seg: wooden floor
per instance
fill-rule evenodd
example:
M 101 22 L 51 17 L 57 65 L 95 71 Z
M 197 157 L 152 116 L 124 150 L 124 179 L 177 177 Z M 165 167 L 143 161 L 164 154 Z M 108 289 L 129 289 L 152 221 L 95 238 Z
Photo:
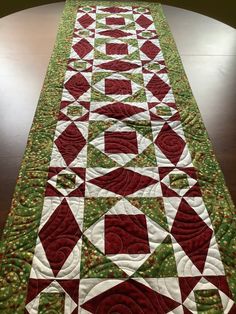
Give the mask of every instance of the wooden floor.
M 1 212 L 0 225 L 0 232 L 5 222 L 9 209 L 21 161 L 43 81 L 54 43 L 60 15 L 63 9 L 63 3 L 56 3 L 23 11 L 0 19 L 0 113 L 1 117 L 0 132 L 0 205 Z M 164 6 L 164 11 L 166 15 L 179 50 L 187 74 L 215 150 L 219 162 L 223 171 L 234 202 L 236 202 L 236 112 L 236 30 L 222 23 L 195 13 L 172 7 Z

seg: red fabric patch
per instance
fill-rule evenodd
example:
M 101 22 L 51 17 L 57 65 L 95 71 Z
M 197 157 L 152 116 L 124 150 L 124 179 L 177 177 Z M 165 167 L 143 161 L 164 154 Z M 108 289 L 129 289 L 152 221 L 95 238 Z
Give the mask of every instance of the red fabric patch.
M 196 196 L 200 197 L 202 196 L 200 188 L 198 183 L 197 183 L 191 187 L 184 195 L 184 197 L 198 197 Z
M 84 58 L 87 54 L 93 50 L 93 46 L 85 39 L 80 40 L 78 43 L 77 42 L 74 46 L 73 44 L 73 48 L 77 54 L 78 54 L 80 58 Z
M 35 298 L 36 298 L 38 294 L 40 294 L 42 290 L 43 290 L 50 285 L 53 280 L 54 279 L 35 279 L 31 278 L 29 279 L 28 288 L 28 292 L 27 297 L 26 304 L 30 302 Z
M 183 139 L 172 130 L 170 126 L 166 123 L 165 123 L 162 128 L 155 141 L 155 143 L 158 147 L 173 164 L 177 164 L 178 163 L 183 152 L 184 148 L 186 144 Z
M 111 43 L 107 43 L 106 46 L 106 54 L 111 55 L 119 55 L 128 54 L 128 45 L 124 43 L 124 44 Z
M 153 23 L 152 21 L 145 16 L 143 15 L 141 15 L 136 21 L 136 23 L 140 25 L 141 27 L 146 29 L 147 28 Z
M 70 93 L 74 98 L 78 98 L 86 92 L 90 87 L 89 83 L 88 82 L 84 76 L 80 73 L 77 73 L 77 74 L 73 76 L 65 83 L 65 87 Z
M 213 284 L 220 290 L 225 293 L 228 297 L 233 299 L 233 297 L 228 284 L 227 280 L 225 276 L 204 276 L 207 280 Z
M 160 51 L 160 48 L 156 46 L 156 45 L 151 42 L 153 41 L 146 41 L 142 46 L 140 49 L 142 52 L 146 54 L 148 58 L 153 59 L 155 58 Z
M 107 30 L 99 32 L 100 35 L 111 37 L 117 38 L 122 37 L 126 37 L 132 35 L 131 33 L 127 32 L 117 29 L 113 30 Z
M 120 95 L 131 95 L 132 93 L 132 89 L 131 82 L 130 80 L 120 79 L 122 80 L 116 79 L 105 79 L 105 94 L 108 95 L 115 95 L 113 94 Z
M 192 311 L 189 310 L 185 307 L 187 306 L 182 305 L 183 309 L 183 314 L 192 314 Z
M 119 72 L 120 71 L 126 71 L 140 67 L 139 66 L 139 65 L 128 62 L 125 62 L 120 60 L 116 60 L 114 61 L 106 62 L 99 65 L 97 66 L 103 69 L 115 71 Z
M 94 111 L 93 112 L 103 115 L 106 115 L 107 117 L 114 118 L 120 120 L 145 111 L 145 109 L 137 107 L 133 105 L 133 106 L 127 104 L 119 103 L 112 103 L 97 109 Z
M 110 7 L 102 9 L 100 9 L 104 12 L 115 13 L 121 13 L 130 11 L 130 10 L 118 7 Z
M 58 149 L 66 163 L 69 166 L 70 163 L 76 158 L 79 153 L 84 147 L 86 145 L 86 141 L 80 131 L 74 123 L 73 123 L 68 126 L 56 140 L 55 143 Z
M 182 302 L 184 302 L 196 285 L 202 277 L 198 277 L 199 276 L 195 277 L 179 277 L 179 282 L 182 299 Z
M 138 148 L 137 137 L 136 132 L 112 132 L 106 131 L 104 136 L 105 142 L 105 151 L 106 153 L 117 154 L 123 153 L 128 154 L 138 154 Z
M 110 17 L 111 18 L 106 18 L 106 25 L 125 25 L 125 19 L 122 17 L 118 18 Z
M 200 272 L 203 272 L 206 258 L 213 232 L 208 226 L 189 205 L 183 198 L 177 212 L 171 231 L 172 234 L 196 267 L 198 268 Z
M 93 18 L 92 19 L 90 15 L 86 14 L 85 14 L 79 18 L 78 21 L 82 26 L 84 28 L 86 28 L 90 26 L 95 20 Z
M 140 174 L 128 169 L 123 168 L 119 168 L 112 171 L 100 177 L 92 179 L 89 182 L 109 191 L 113 192 L 120 195 L 125 196 L 133 193 L 137 191 L 153 184 L 157 183 L 158 181 L 150 177 Z
M 141 214 L 135 215 L 126 215 L 123 214 L 119 215 L 105 215 L 105 254 L 146 254 L 150 253 L 150 250 L 148 238 L 147 227 L 145 215 Z
M 151 91 L 153 95 L 161 101 L 165 98 L 166 95 L 169 91 L 170 90 L 170 86 L 162 80 L 159 76 L 155 75 L 153 75 L 153 76 L 149 82 L 146 87 L 149 91 Z
M 130 279 L 111 288 L 89 300 L 80 307 L 94 314 L 114 313 L 125 314 L 142 314 L 146 313 L 151 314 L 165 314 L 170 312 L 181 304 L 173 300 L 168 297 L 161 294 L 138 282 Z
M 62 202 L 52 214 L 47 222 L 39 232 L 39 237 L 43 246 L 48 260 L 50 264 L 52 270 L 55 276 L 57 275 L 61 268 L 72 251 L 74 247 L 80 238 L 82 234 L 79 227 L 77 222 L 65 198 Z
M 234 304 L 228 313 L 229 314 L 235 314 L 236 312 L 236 304 Z
M 163 195 L 165 197 L 178 197 L 179 195 L 174 191 L 167 187 L 166 185 L 161 182 L 161 186 Z

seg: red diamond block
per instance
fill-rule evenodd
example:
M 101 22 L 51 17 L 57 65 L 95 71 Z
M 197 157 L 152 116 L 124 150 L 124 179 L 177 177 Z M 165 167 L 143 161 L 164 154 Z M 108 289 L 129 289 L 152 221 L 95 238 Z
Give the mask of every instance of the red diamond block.
M 125 19 L 122 17 L 118 18 L 112 17 L 108 18 L 106 18 L 106 25 L 125 25 Z
M 127 62 L 120 60 L 113 60 L 115 61 L 111 61 L 103 63 L 97 66 L 103 69 L 115 71 L 119 72 L 124 71 L 126 71 L 137 68 L 140 66 L 138 65 L 133 63 Z
M 73 97 L 78 99 L 81 96 L 86 92 L 89 90 L 90 86 L 88 82 L 84 76 L 80 73 L 77 73 L 77 74 L 73 76 L 65 83 L 65 87 Z
M 129 9 L 125 9 L 121 7 L 107 7 L 109 8 L 100 9 L 104 12 L 113 13 L 122 13 L 130 11 Z
M 141 214 L 135 215 L 128 215 L 123 214 L 119 215 L 105 215 L 105 254 L 145 254 L 150 253 L 150 249 L 149 245 L 147 228 L 146 219 L 145 215 Z
M 153 23 L 152 21 L 145 16 L 143 15 L 141 15 L 136 21 L 136 23 L 140 25 L 141 27 L 146 29 L 147 28 Z
M 118 168 L 100 177 L 95 178 L 89 181 L 89 182 L 114 193 L 124 196 L 126 196 L 149 186 L 157 183 L 158 181 L 152 178 L 145 175 L 142 175 L 133 171 L 129 169 L 122 168 Z
M 121 95 L 132 94 L 132 89 L 131 82 L 130 80 L 120 79 L 122 80 L 116 79 L 105 79 L 105 94 L 108 95 L 112 95 L 116 94 L 117 95 Z
M 74 45 L 73 44 L 73 48 L 80 58 L 83 58 L 89 53 L 93 50 L 93 46 L 85 39 L 83 39 L 81 40 Z
M 132 35 L 132 33 L 127 32 L 117 29 L 113 29 L 115 30 L 107 30 L 99 32 L 98 34 L 105 36 L 116 38 L 125 37 Z
M 191 260 L 201 273 L 203 272 L 208 251 L 213 232 L 210 228 L 198 215 L 192 207 L 183 199 L 182 199 L 177 212 L 174 222 L 172 226 L 171 232 L 186 254 Z
M 157 75 L 153 75 L 153 76 L 150 80 L 146 87 L 153 95 L 161 101 L 165 98 L 167 94 L 170 90 L 171 89 L 169 85 L 165 82 L 158 76 Z
M 117 154 L 123 153 L 128 154 L 138 154 L 138 148 L 137 137 L 136 132 L 114 132 L 106 131 L 104 136 L 105 142 L 105 151 L 106 153 Z
M 140 49 L 142 52 L 146 54 L 149 59 L 154 59 L 160 51 L 160 48 L 154 44 L 153 43 L 152 41 L 146 41 L 142 46 Z
M 124 44 L 111 43 L 107 43 L 106 46 L 106 54 L 109 55 L 119 55 L 128 54 L 128 45 L 124 43 Z
M 60 270 L 80 238 L 82 234 L 77 222 L 65 198 L 62 202 L 52 214 L 47 222 L 39 232 L 39 236 L 52 270 L 55 276 L 57 275 Z
M 158 147 L 172 163 L 176 165 L 179 161 L 186 145 L 186 144 L 182 138 L 167 124 L 169 123 L 165 123 L 162 128 L 155 141 L 155 143 Z
M 145 109 L 140 108 L 133 105 L 133 106 L 127 104 L 123 104 L 123 103 L 118 102 L 116 103 L 112 103 L 105 106 L 99 108 L 94 111 L 96 113 L 98 113 L 102 115 L 106 115 L 108 117 L 120 120 L 145 111 Z
M 83 27 L 84 28 L 88 28 L 95 20 L 90 16 L 87 14 L 84 15 L 78 19 L 78 21 Z
M 86 145 L 86 141 L 83 136 L 79 129 L 78 129 L 74 123 L 72 123 L 67 127 L 57 139 L 55 143 L 57 147 L 64 159 L 67 165 L 68 165 L 76 158 L 79 153 L 84 147 Z

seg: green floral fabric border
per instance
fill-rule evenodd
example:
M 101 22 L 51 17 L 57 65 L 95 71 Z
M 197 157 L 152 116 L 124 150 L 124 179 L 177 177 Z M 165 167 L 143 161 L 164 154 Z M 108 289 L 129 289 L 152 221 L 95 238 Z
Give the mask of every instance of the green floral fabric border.
M 26 149 L 19 174 L 15 191 L 9 216 L 6 223 L 1 244 L 1 253 L 2 257 L 1 261 L 0 278 L 0 312 L 5 314 L 16 313 L 24 313 L 25 301 L 28 282 L 37 234 L 38 226 L 40 221 L 43 204 L 45 188 L 48 172 L 49 163 L 52 150 L 53 140 L 59 109 L 66 66 L 70 51 L 76 13 L 78 1 L 68 1 L 65 7 L 61 21 L 55 45 L 41 93 L 39 101 L 29 136 Z
M 1 245 L 2 257 L 0 275 L 0 310 L 4 313 L 23 313 L 28 281 L 42 208 L 48 168 L 52 149 L 53 137 L 57 120 L 56 119 L 59 108 L 66 65 L 70 49 L 77 6 L 95 3 L 89 1 L 67 0 L 59 30 L 53 54 L 50 62 L 37 109 L 29 137 L 26 150 L 19 175 L 10 213 L 5 228 Z M 213 225 L 229 283 L 232 292 L 236 294 L 236 272 L 234 266 L 236 243 L 236 225 L 234 215 L 235 209 L 224 181 L 223 175 L 217 162 L 199 111 L 191 90 L 172 35 L 159 3 L 139 1 L 139 4 L 146 6 L 150 9 L 159 34 L 159 38 L 167 67 L 169 71 L 169 76 L 181 119 L 186 138 L 192 157 L 194 166 L 198 169 L 199 180 L 202 190 L 203 197 Z M 137 5 L 135 1 L 96 1 L 96 5 Z
M 235 208 L 225 182 L 222 172 L 214 154 L 212 145 L 205 127 L 198 107 L 190 86 L 174 40 L 165 17 L 161 8 L 155 10 L 155 3 L 149 6 L 152 12 L 160 37 L 160 42 L 169 73 L 169 77 L 179 113 L 180 113 L 182 125 L 194 165 L 198 171 L 198 180 L 200 184 L 204 201 L 213 225 L 217 241 L 231 290 L 236 298 L 236 276 L 235 261 L 236 239 L 235 241 L 236 231 Z

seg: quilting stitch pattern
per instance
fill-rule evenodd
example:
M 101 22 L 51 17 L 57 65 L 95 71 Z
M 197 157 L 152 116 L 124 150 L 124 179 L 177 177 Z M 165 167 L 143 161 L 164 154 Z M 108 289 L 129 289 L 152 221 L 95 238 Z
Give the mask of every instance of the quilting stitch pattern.
M 78 9 L 71 52 L 65 79 L 59 117 L 55 134 L 43 209 L 29 282 L 26 309 L 27 313 L 43 313 L 44 308 L 57 309 L 58 313 L 194 313 L 205 311 L 216 313 L 233 313 L 235 307 L 229 290 L 214 233 L 199 187 L 197 172 L 193 165 L 168 77 L 168 72 L 150 11 L 144 7 L 128 6 L 124 7 L 86 6 Z

